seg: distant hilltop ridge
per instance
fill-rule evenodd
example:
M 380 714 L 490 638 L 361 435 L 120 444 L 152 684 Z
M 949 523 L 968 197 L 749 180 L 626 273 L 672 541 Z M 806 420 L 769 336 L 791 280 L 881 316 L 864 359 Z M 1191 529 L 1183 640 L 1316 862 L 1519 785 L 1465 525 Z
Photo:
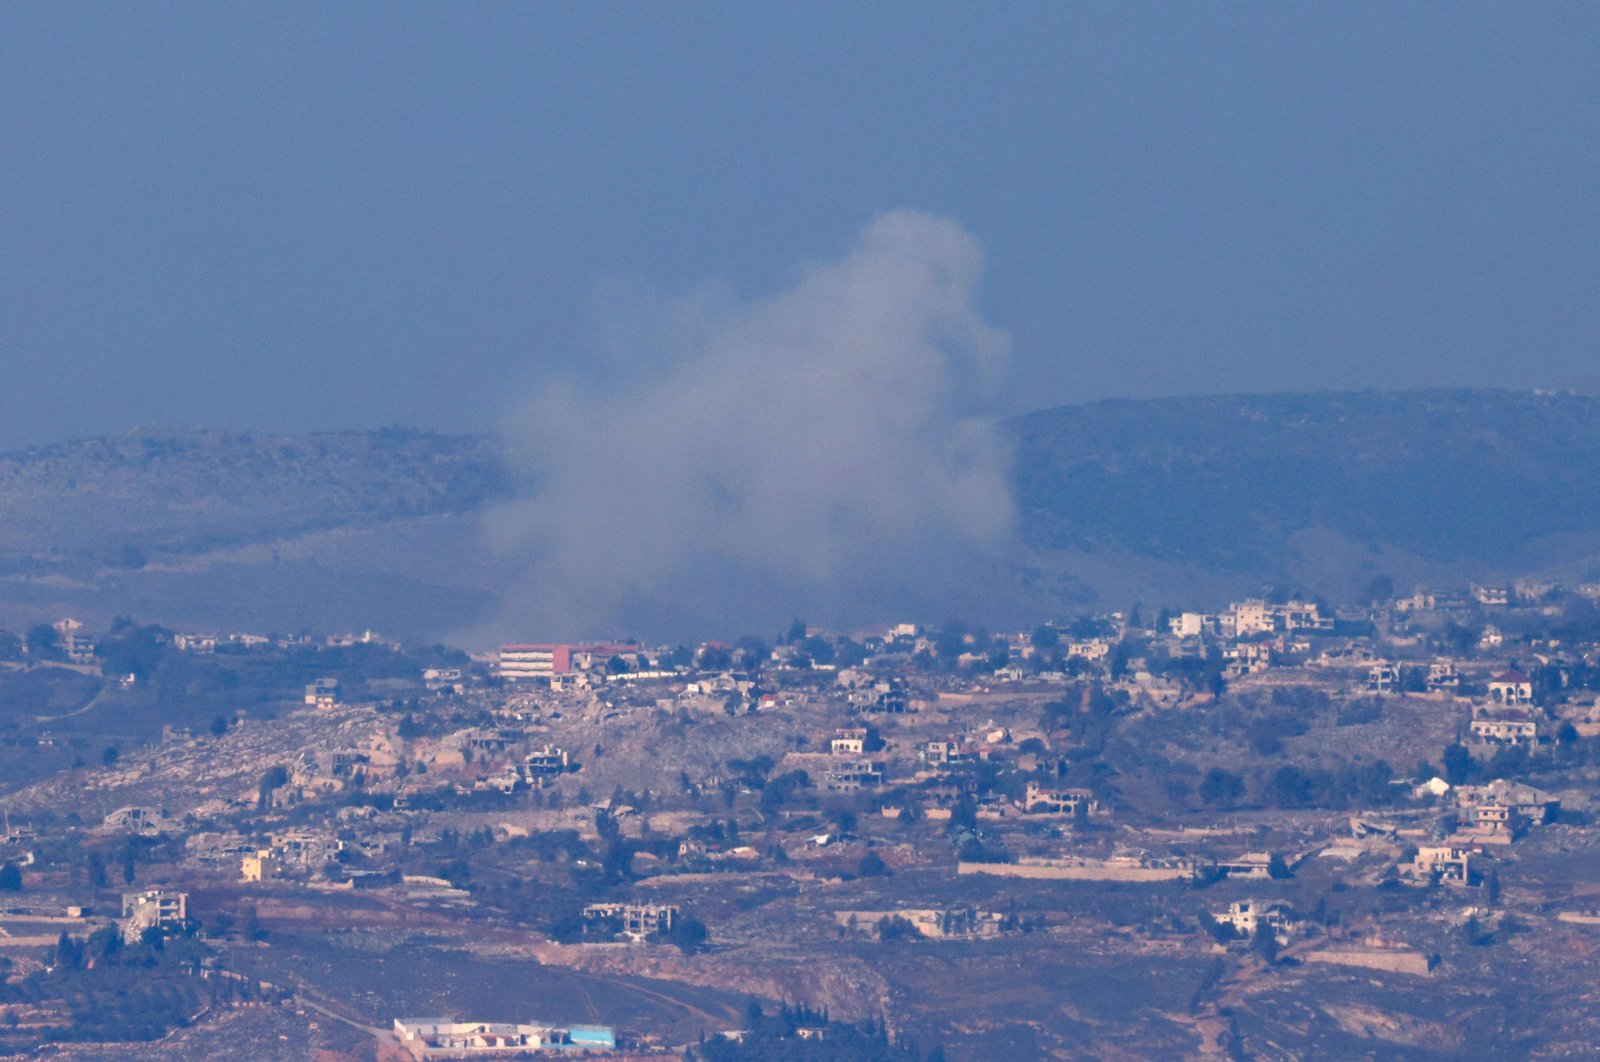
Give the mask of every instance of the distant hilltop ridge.
M 1003 567 L 983 570 L 996 622 L 1142 603 L 1207 606 L 1271 586 L 1348 599 L 1383 574 L 1404 592 L 1414 582 L 1452 587 L 1529 575 L 1580 582 L 1600 576 L 1600 399 L 1580 394 L 1485 389 L 1227 396 L 1105 401 L 1033 412 L 1004 423 L 1014 442 L 1018 543 Z M 0 608 L 37 616 L 134 614 L 171 623 L 227 623 L 284 630 L 374 626 L 407 638 L 435 637 L 475 622 L 491 605 L 513 562 L 487 549 L 481 517 L 513 488 L 502 446 L 495 438 L 394 429 L 289 435 L 190 429 L 141 429 L 123 434 L 35 448 L 0 456 Z
M 126 433 L 38 447 L 0 456 L 0 558 L 32 557 L 44 565 L 118 564 L 138 552 L 149 562 L 232 544 L 271 539 L 351 522 L 472 510 L 507 488 L 498 445 L 488 438 L 439 434 L 398 428 L 293 435 L 226 432 L 200 428 L 138 429 Z
M 1330 593 L 1349 592 L 1364 572 L 1456 584 L 1523 573 L 1591 575 L 1600 551 L 1600 400 L 1586 394 L 1497 390 L 1432 390 L 1428 391 L 1250 395 L 1102 402 L 1032 413 L 1009 422 L 1018 442 L 1017 486 L 1025 542 L 1038 555 L 1080 570 L 1092 589 L 1111 590 L 1114 577 L 1094 583 L 1094 555 L 1109 553 L 1131 566 L 1127 583 L 1170 572 L 1179 583 L 1183 571 L 1216 594 L 1289 581 Z
M 475 565 L 478 512 L 510 488 L 500 447 L 493 439 L 398 429 L 284 435 L 193 429 L 140 429 L 122 434 L 44 446 L 0 456 L 0 606 L 12 620 L 73 614 L 103 621 L 122 613 L 173 623 L 296 631 L 305 627 L 385 627 L 407 638 L 433 637 L 474 616 L 489 603 L 493 584 Z

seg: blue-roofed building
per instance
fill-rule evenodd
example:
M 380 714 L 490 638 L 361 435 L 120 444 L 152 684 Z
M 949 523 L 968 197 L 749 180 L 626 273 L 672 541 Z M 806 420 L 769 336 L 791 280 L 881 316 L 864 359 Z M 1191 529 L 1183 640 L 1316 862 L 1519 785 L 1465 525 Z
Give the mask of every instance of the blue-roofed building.
M 571 1026 L 568 1030 L 572 1046 L 596 1049 L 616 1049 L 616 1040 L 614 1031 L 608 1027 L 592 1026 Z

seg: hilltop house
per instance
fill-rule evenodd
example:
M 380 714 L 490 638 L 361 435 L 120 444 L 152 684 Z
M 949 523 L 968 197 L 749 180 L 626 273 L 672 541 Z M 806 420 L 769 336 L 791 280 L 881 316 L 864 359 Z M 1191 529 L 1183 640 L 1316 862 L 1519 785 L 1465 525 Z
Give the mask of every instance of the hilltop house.
M 1497 704 L 1514 705 L 1532 704 L 1533 698 L 1533 688 L 1531 679 L 1519 670 L 1512 668 L 1493 677 L 1488 684 L 1488 693 L 1490 700 Z
M 1437 692 L 1454 693 L 1460 689 L 1461 677 L 1452 660 L 1442 660 L 1430 664 L 1428 676 L 1425 681 L 1425 687 L 1428 692 Z
M 331 709 L 337 707 L 339 683 L 337 679 L 331 678 L 320 678 L 305 686 L 304 703 L 319 709 Z
M 953 740 L 932 740 L 925 743 L 919 750 L 919 758 L 928 765 L 936 767 L 957 765 L 968 762 L 976 757 L 976 752 L 970 746 L 964 746 Z
M 598 903 L 588 905 L 583 909 L 582 916 L 586 921 L 595 922 L 614 921 L 619 927 L 620 934 L 627 937 L 631 942 L 640 943 L 653 936 L 670 932 L 680 917 L 680 909 L 677 905 L 663 904 Z
M 1032 814 L 1061 814 L 1078 816 L 1092 814 L 1100 808 L 1091 790 L 1077 788 L 1063 789 L 1048 788 L 1037 782 L 1028 782 L 1022 805 L 1024 812 Z
M 1258 928 L 1263 927 L 1271 930 L 1277 943 L 1286 946 L 1304 925 L 1289 906 L 1280 902 L 1263 903 L 1253 898 L 1232 903 L 1226 910 L 1211 913 L 1217 924 L 1230 928 L 1242 938 L 1251 939 L 1256 935 Z
M 83 665 L 92 665 L 95 661 L 95 644 L 92 638 L 84 634 L 83 624 L 74 618 L 65 618 L 51 625 L 57 634 L 57 647 L 67 660 L 74 664 Z
M 1497 711 L 1476 705 L 1468 728 L 1473 740 L 1487 744 L 1515 746 L 1537 744 L 1543 735 L 1540 722 L 1534 715 L 1525 710 Z
M 127 806 L 118 809 L 105 816 L 103 823 L 104 829 L 151 837 L 157 835 L 170 826 L 171 822 L 162 810 L 148 807 L 136 806 Z
M 514 1023 L 458 1022 L 443 1018 L 401 1018 L 394 1021 L 394 1032 L 403 1047 L 417 1060 L 487 1056 L 523 1056 L 532 1051 L 566 1054 L 586 1054 L 591 1051 L 610 1051 L 616 1048 L 615 1034 L 610 1028 L 590 1026 L 559 1027 Z
M 241 879 L 246 882 L 261 882 L 277 879 L 283 875 L 283 863 L 277 851 L 271 848 L 257 850 L 241 857 Z
M 122 932 L 124 941 L 136 944 L 149 929 L 181 930 L 187 922 L 187 893 L 158 890 L 122 894 Z
M 1398 666 L 1388 662 L 1379 662 L 1372 665 L 1368 671 L 1365 686 L 1367 692 L 1378 694 L 1392 694 L 1400 691 L 1402 675 Z
M 1463 831 L 1481 834 L 1514 836 L 1526 825 L 1540 825 L 1553 821 L 1560 808 L 1560 797 L 1524 784 L 1498 779 L 1481 786 L 1459 785 L 1452 792 Z
M 1428 884 L 1437 883 L 1470 884 L 1476 875 L 1471 852 L 1464 848 L 1449 846 L 1421 846 L 1411 861 L 1401 863 L 1398 867 L 1402 880 L 1412 884 Z
M 881 785 L 885 779 L 883 762 L 867 759 L 842 758 L 830 764 L 825 774 L 825 788 L 830 791 L 841 792 L 851 792 L 866 787 Z
M 878 733 L 876 727 L 841 727 L 836 729 L 835 734 L 830 743 L 830 752 L 834 755 L 854 755 L 859 756 L 875 750 L 879 744 Z

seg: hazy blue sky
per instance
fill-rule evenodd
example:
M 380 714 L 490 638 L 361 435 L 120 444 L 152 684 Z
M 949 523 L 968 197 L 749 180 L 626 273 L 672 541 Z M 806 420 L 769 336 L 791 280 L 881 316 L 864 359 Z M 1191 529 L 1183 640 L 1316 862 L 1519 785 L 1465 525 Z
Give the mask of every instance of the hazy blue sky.
M 1012 409 L 1109 396 L 1336 387 L 1568 383 L 1600 368 L 1600 4 L 1370 4 L 388 4 L 11 4 L 0 19 L 0 447 L 166 422 L 296 430 L 408 422 L 442 429 L 489 427 L 551 376 L 620 370 L 592 354 L 610 308 L 641 290 L 669 298 L 716 278 L 747 300 L 792 285 L 806 262 L 838 259 L 875 215 L 899 207 L 953 219 L 983 247 L 982 315 L 1013 340 Z

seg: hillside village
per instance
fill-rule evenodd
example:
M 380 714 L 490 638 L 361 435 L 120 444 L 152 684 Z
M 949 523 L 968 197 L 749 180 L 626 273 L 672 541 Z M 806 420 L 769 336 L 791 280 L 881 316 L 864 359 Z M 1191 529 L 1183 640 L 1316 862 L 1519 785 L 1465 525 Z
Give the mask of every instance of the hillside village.
M 1380 578 L 1359 607 L 1273 592 L 1210 613 L 1148 606 L 1010 632 L 911 624 L 844 632 L 807 627 L 698 645 L 510 644 L 479 653 L 403 646 L 373 632 L 314 636 L 166 629 L 125 620 L 99 631 L 68 619 L 1 636 L 0 1042 L 7 1048 L 154 1040 L 200 1055 L 210 1034 L 359 1057 L 502 1057 L 508 1052 L 737 1060 L 812 1049 L 825 1058 L 1070 1057 L 1085 1034 L 1132 1054 L 1460 1049 L 1473 1036 L 1580 1046 L 1597 1035 L 1587 1008 L 1516 1006 L 1600 957 L 1600 829 L 1591 825 L 1600 766 L 1600 584 L 1529 583 L 1398 593 Z
M 0 1058 L 0 1062 L 1414 1062 L 1600 1058 L 1600 4 L 746 3 L 28 3 L 0 17 Z

